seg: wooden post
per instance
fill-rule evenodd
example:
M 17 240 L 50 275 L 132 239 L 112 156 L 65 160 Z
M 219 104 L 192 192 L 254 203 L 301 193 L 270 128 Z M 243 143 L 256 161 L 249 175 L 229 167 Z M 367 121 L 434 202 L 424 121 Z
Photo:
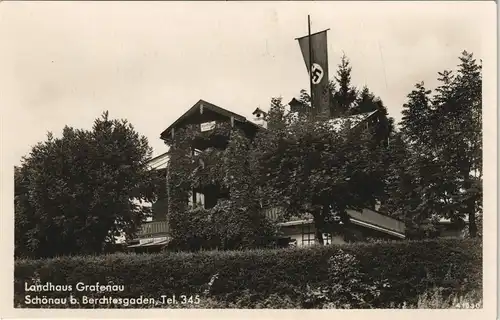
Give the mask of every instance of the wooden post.
M 310 93 L 310 98 L 311 110 L 313 114 L 313 117 L 315 117 L 316 113 L 315 107 L 313 103 L 314 99 L 313 98 L 313 83 L 312 78 L 313 52 L 312 48 L 311 29 L 311 24 L 310 15 L 308 15 L 308 36 L 309 54 L 309 58 L 308 73 L 309 77 Z
M 231 127 L 234 127 L 234 118 L 232 115 L 230 118 L 231 123 Z
M 170 159 L 167 159 L 166 172 L 166 193 L 168 201 L 167 204 L 167 211 L 166 215 L 167 215 L 166 221 L 168 221 L 168 218 L 170 214 L 171 209 L 170 209 L 171 207 L 169 183 L 169 175 Z

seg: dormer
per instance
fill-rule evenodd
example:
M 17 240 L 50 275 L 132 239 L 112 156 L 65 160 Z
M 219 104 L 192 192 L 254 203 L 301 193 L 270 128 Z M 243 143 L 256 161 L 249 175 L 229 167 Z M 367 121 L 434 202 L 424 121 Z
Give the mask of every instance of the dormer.
M 261 126 L 266 127 L 267 123 L 267 113 L 262 110 L 263 109 L 257 108 L 256 108 L 254 112 L 251 114 L 255 117 L 253 119 L 255 123 L 256 123 Z

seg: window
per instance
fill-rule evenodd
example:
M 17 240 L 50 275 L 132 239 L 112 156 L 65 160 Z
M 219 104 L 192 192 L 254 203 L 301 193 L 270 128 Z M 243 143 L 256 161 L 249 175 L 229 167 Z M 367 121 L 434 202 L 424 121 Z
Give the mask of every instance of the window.
M 196 196 L 196 204 L 197 206 L 201 206 L 203 209 L 205 206 L 205 195 L 201 193 L 198 193 L 197 191 Z
M 193 197 L 193 193 L 191 190 L 188 194 L 188 206 L 189 208 L 200 207 L 205 208 L 205 195 L 202 193 L 196 192 Z
M 193 208 L 194 205 L 193 200 L 193 193 L 194 192 L 190 191 L 188 193 L 188 206 L 189 208 Z
M 328 233 L 323 233 L 323 241 L 325 245 L 332 244 L 332 235 Z
M 194 148 L 192 150 L 192 156 L 195 157 L 200 156 L 198 155 L 202 154 L 202 150 L 201 150 Z M 198 161 L 201 168 L 205 168 L 205 165 L 203 159 L 199 158 Z M 196 162 L 195 161 L 195 159 L 192 159 L 192 163 Z
M 315 241 L 315 234 L 313 233 L 309 233 L 305 234 L 302 234 L 302 246 L 309 246 L 314 245 Z
M 314 244 L 315 242 L 315 233 L 313 232 L 310 224 L 306 224 L 308 225 L 302 225 L 302 246 L 310 246 Z

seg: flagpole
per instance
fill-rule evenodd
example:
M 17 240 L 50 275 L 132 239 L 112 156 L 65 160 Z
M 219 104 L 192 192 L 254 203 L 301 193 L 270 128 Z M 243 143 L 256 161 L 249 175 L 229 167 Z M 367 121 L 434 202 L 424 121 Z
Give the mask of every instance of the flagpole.
M 311 26 L 310 15 L 308 15 L 308 35 L 309 55 L 309 68 L 308 72 L 309 76 L 310 92 L 310 97 L 311 111 L 314 116 L 315 112 L 313 102 L 313 92 L 312 71 L 312 62 L 313 58 L 312 54 L 313 50 L 312 51 L 311 31 Z

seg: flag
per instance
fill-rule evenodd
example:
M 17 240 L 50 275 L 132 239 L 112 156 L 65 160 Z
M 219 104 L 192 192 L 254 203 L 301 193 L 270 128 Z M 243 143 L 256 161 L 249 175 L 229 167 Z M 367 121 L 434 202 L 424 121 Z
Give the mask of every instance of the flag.
M 326 30 L 309 35 L 297 39 L 309 74 L 311 78 L 311 100 L 315 113 L 322 112 L 329 113 L 330 102 L 329 81 L 328 66 L 327 43 L 327 30 Z M 311 52 L 309 49 L 309 43 L 311 43 Z M 308 58 L 312 52 L 312 59 Z

